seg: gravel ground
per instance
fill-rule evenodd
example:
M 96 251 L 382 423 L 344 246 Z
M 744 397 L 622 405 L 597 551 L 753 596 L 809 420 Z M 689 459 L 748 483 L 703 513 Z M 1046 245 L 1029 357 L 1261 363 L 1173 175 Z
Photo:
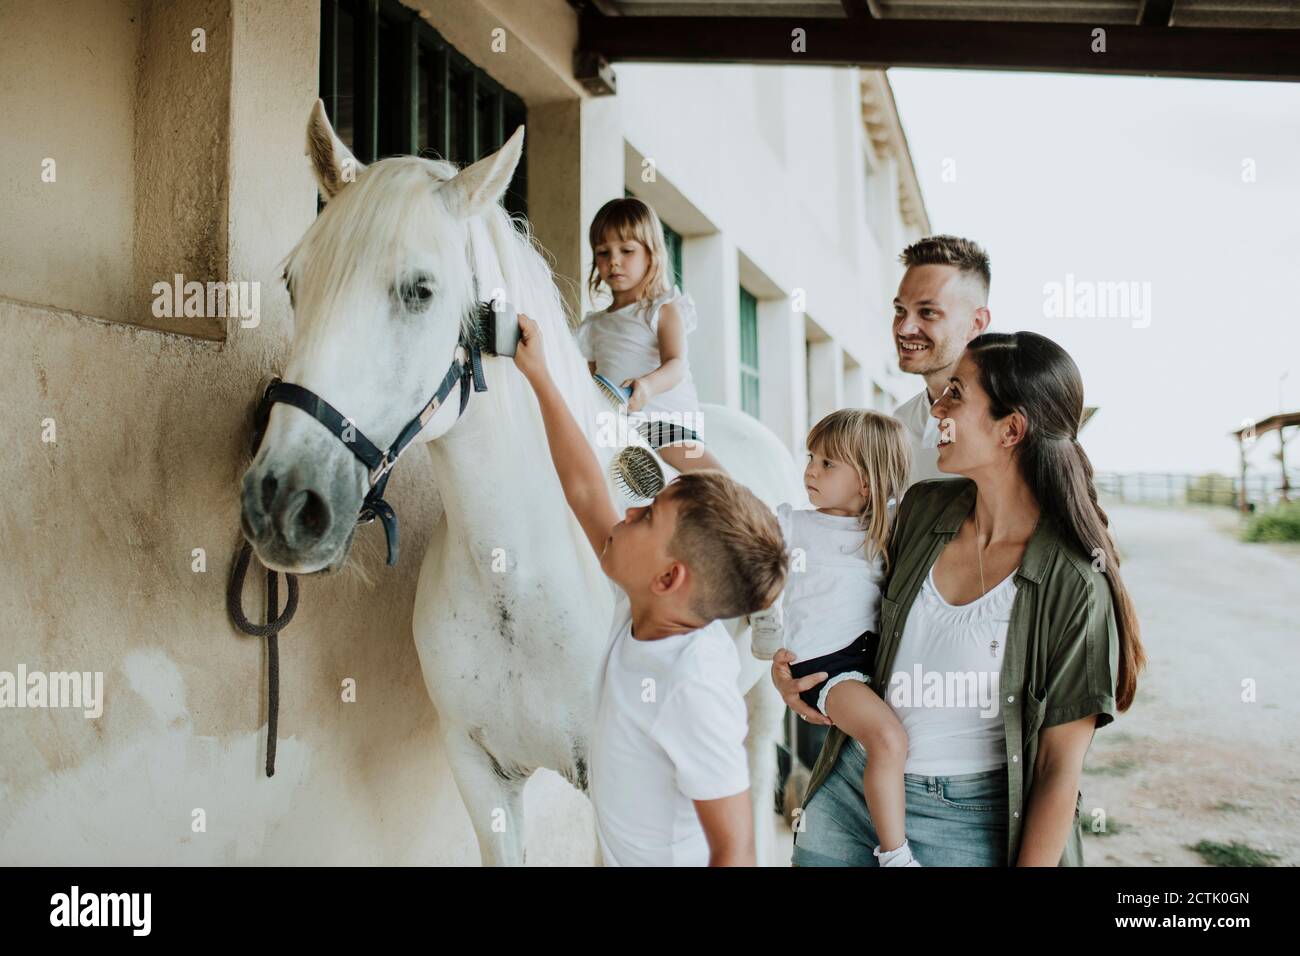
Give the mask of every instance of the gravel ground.
M 1109 510 L 1122 551 L 1124 578 L 1136 604 L 1149 660 L 1132 709 L 1096 734 L 1083 774 L 1085 853 L 1089 865 L 1207 865 L 1201 854 L 1189 848 L 1205 840 L 1278 854 L 1274 866 L 1300 863 L 1300 555 L 1300 546 L 1247 544 L 1237 539 L 1238 519 L 1230 509 L 1168 508 L 1113 505 Z M 1105 823 L 1105 833 L 1091 833 L 1093 818 Z

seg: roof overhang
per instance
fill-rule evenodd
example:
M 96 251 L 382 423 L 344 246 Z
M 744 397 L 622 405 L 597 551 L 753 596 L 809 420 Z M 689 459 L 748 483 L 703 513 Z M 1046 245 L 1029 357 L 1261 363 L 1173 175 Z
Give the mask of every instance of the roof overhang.
M 921 67 L 1290 81 L 1300 80 L 1300 7 L 1289 0 L 1253 0 L 1248 5 L 1224 0 L 1065 0 L 1049 4 L 1004 0 L 971 3 L 934 0 L 804 0 L 745 2 L 726 0 L 570 0 L 580 10 L 578 60 L 589 69 L 592 63 L 625 61 L 859 66 L 868 68 Z

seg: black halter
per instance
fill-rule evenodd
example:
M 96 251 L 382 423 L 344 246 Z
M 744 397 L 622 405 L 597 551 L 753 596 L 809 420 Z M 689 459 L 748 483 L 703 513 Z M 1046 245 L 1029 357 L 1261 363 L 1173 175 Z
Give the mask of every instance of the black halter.
M 277 402 L 292 405 L 314 417 L 348 448 L 369 470 L 369 489 L 363 501 L 357 520 L 359 525 L 369 523 L 378 518 L 383 525 L 387 544 L 387 565 L 397 563 L 399 539 L 397 518 L 393 509 L 383 498 L 388 476 L 402 452 L 427 424 L 456 385 L 460 384 L 458 417 L 464 412 L 469 400 L 471 382 L 474 391 L 487 391 L 482 364 L 482 348 L 462 334 L 458 341 L 452 362 L 434 394 L 418 413 L 409 421 L 386 451 L 382 451 L 353 424 L 321 397 L 304 387 L 274 379 L 266 390 L 257 409 L 252 451 L 256 455 L 273 405 Z

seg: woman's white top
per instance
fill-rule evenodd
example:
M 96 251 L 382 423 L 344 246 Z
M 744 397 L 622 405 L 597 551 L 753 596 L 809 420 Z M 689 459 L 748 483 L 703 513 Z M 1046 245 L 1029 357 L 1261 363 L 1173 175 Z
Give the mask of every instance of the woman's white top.
M 697 327 L 698 322 L 694 300 L 675 285 L 672 292 L 659 295 L 648 309 L 639 301 L 618 309 L 609 309 L 588 313 L 575 331 L 576 342 L 585 358 L 596 365 L 596 372 L 611 380 L 615 385 L 650 374 L 662 365 L 658 343 L 659 315 L 663 305 L 672 301 L 680 315 L 687 335 Z M 676 386 L 651 398 L 642 410 L 676 413 L 698 412 L 699 403 L 684 347 L 681 357 L 686 376 Z M 699 423 L 683 421 L 675 423 L 700 431 Z
M 1011 612 L 1017 590 L 1015 571 L 980 598 L 961 607 L 949 604 L 935 587 L 932 567 L 906 619 L 885 697 L 908 734 L 908 752 L 904 772 L 934 776 L 977 773 L 1006 765 L 1006 753 L 999 681 Z
M 815 510 L 794 510 L 790 504 L 781 504 L 776 511 L 790 559 L 781 608 L 784 625 L 784 644 L 801 662 L 846 648 L 865 631 L 877 629 L 884 556 L 867 557 L 863 550 L 866 537 L 857 517 L 829 515 Z

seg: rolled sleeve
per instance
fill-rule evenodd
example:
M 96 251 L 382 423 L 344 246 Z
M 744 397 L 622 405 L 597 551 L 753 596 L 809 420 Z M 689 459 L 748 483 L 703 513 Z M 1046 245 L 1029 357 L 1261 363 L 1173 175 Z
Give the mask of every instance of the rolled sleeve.
M 1078 597 L 1064 627 L 1055 630 L 1057 635 L 1048 667 L 1043 728 L 1062 724 L 1095 714 L 1097 728 L 1111 723 L 1116 717 L 1115 697 L 1119 647 L 1118 632 L 1109 585 L 1102 571 L 1080 572 L 1092 576 L 1079 590 Z

